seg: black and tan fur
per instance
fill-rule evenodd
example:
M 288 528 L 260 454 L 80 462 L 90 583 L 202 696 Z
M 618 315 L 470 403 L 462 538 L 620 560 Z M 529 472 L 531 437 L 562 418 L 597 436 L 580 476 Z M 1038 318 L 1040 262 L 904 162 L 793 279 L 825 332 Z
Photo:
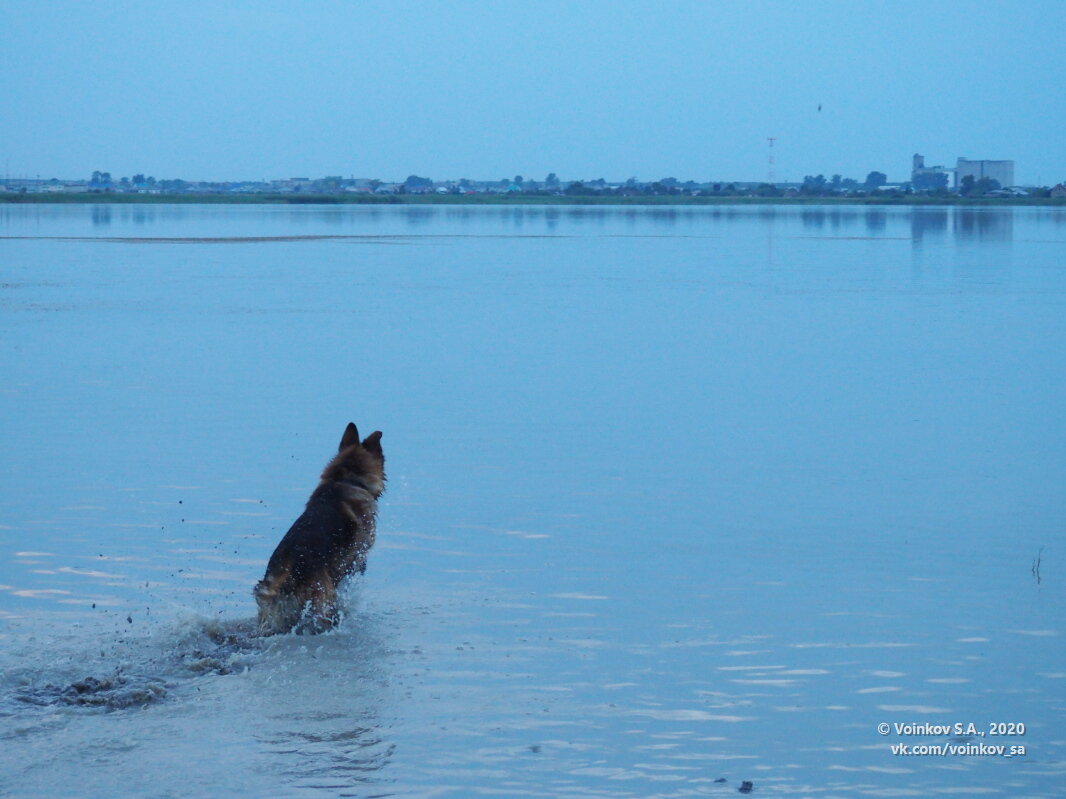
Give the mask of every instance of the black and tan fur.
M 356 425 L 349 423 L 340 442 L 338 453 L 326 467 L 302 514 L 293 524 L 271 556 L 264 577 L 255 587 L 254 594 L 259 610 L 259 630 L 261 634 L 295 631 L 319 632 L 331 628 L 339 619 L 336 594 L 339 585 L 350 573 L 365 571 L 367 554 L 374 542 L 377 501 L 384 489 L 384 457 L 381 445 L 381 431 L 376 431 L 360 442 Z

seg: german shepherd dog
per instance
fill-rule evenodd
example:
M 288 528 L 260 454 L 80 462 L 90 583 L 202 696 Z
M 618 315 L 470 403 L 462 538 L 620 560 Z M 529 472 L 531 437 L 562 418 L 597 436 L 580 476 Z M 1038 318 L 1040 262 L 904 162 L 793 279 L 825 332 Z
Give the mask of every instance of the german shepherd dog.
M 253 591 L 258 607 L 258 625 L 261 636 L 284 632 L 319 632 L 332 628 L 339 619 L 336 597 L 337 587 L 350 573 L 365 572 L 368 552 L 374 542 L 377 500 L 384 490 L 384 457 L 381 445 L 381 431 L 375 431 L 361 442 L 355 425 L 349 422 L 340 442 L 338 452 L 322 473 L 319 484 L 310 497 L 302 514 L 292 525 L 271 556 L 264 576 Z

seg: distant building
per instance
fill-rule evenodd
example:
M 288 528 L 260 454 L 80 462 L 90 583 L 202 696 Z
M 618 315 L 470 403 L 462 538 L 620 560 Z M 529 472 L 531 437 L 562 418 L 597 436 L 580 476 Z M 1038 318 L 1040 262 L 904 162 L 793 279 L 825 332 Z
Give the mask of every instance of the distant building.
M 285 193 L 298 192 L 302 191 L 307 192 L 313 190 L 315 182 L 305 177 L 293 177 L 288 179 L 275 180 L 271 181 L 271 187 L 273 191 Z
M 924 156 L 915 153 L 912 162 L 911 185 L 917 191 L 945 188 L 959 189 L 965 177 L 972 176 L 975 181 L 985 177 L 996 180 L 1002 188 L 1014 187 L 1014 160 L 975 160 L 959 157 L 954 168 L 939 166 L 926 166 Z
M 995 180 L 1004 188 L 1014 186 L 1014 160 L 970 160 L 959 156 L 955 170 L 955 188 L 959 187 L 965 177 L 972 176 L 975 181 L 985 177 Z
M 954 176 L 954 170 L 941 166 L 925 167 L 924 155 L 914 154 L 912 161 L 911 183 L 914 190 L 919 191 L 942 189 L 955 185 Z

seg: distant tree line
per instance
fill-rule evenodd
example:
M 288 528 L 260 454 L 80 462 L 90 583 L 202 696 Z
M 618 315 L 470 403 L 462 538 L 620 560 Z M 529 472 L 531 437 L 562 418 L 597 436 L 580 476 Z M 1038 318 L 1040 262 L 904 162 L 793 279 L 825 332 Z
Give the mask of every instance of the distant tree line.
M 976 180 L 973 175 L 966 175 L 961 180 L 959 186 L 959 193 L 964 196 L 980 196 L 992 191 L 1000 189 L 1001 185 L 998 180 L 988 177 L 982 177 Z
M 152 176 L 145 176 L 142 172 L 129 177 L 121 177 L 117 182 L 113 180 L 110 172 L 102 171 L 93 171 L 88 184 L 90 188 L 99 190 L 111 188 L 134 189 L 158 189 L 163 191 L 174 190 L 181 190 L 188 186 L 188 182 L 180 179 L 168 180 L 158 180 Z
M 885 173 L 878 171 L 870 171 L 863 183 L 851 178 L 844 178 L 839 174 L 835 174 L 828 180 L 821 174 L 814 176 L 808 175 L 804 177 L 799 193 L 806 196 L 829 196 L 854 193 L 860 191 L 871 192 L 876 190 L 887 183 L 887 177 Z
M 645 196 L 766 197 L 900 196 L 916 192 L 936 196 L 948 196 L 947 175 L 942 173 L 916 174 L 912 183 L 887 188 L 887 175 L 879 170 L 870 171 L 862 182 L 835 174 L 828 178 L 823 174 L 805 175 L 801 184 L 703 182 L 667 177 L 644 182 L 632 177 L 621 183 L 609 182 L 602 177 L 591 180 L 563 181 L 552 171 L 542 180 L 527 178 L 519 174 L 497 180 L 475 181 L 468 179 L 436 181 L 429 177 L 411 174 L 401 183 L 385 183 L 377 179 L 360 179 L 329 176 L 312 180 L 304 178 L 266 182 L 192 182 L 179 179 L 160 179 L 140 173 L 115 180 L 110 172 L 96 170 L 88 181 L 88 189 L 93 192 L 119 192 L 165 194 L 192 193 L 276 193 L 299 194 L 309 197 L 357 193 L 390 194 L 463 194 L 482 193 L 537 196 L 641 197 Z M 996 179 L 965 176 L 956 193 L 963 196 L 982 197 L 1001 188 Z M 1048 188 L 1028 189 L 1028 197 L 1050 197 Z

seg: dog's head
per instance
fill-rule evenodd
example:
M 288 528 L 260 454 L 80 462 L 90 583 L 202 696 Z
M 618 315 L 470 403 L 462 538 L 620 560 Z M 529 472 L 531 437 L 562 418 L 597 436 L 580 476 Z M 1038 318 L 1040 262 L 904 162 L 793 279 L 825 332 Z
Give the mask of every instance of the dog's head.
M 341 439 L 337 454 L 322 474 L 322 480 L 345 481 L 364 485 L 376 498 L 384 491 L 384 456 L 381 444 L 382 432 L 375 431 L 361 441 L 355 424 L 350 422 L 347 426 Z

